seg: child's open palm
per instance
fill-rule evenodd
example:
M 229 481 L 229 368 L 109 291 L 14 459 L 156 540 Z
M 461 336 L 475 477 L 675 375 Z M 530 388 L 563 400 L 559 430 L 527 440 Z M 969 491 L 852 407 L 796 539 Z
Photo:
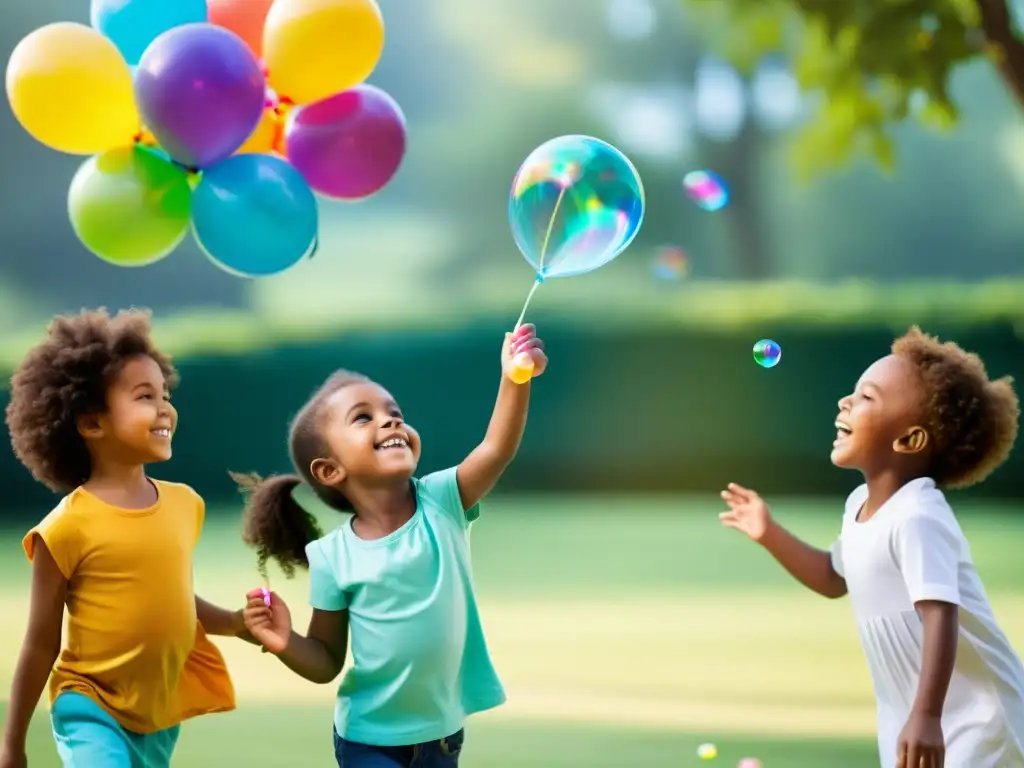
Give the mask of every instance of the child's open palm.
M 243 612 L 243 616 L 246 628 L 257 642 L 259 642 L 265 651 L 276 654 L 281 653 L 287 646 L 291 635 L 292 627 L 290 612 L 287 606 L 276 593 L 257 588 L 247 593 L 247 604 Z M 266 604 L 265 595 L 269 595 L 270 605 Z
M 764 536 L 771 522 L 771 517 L 768 505 L 756 492 L 745 488 L 734 483 L 730 483 L 726 490 L 722 491 L 721 496 L 729 507 L 728 511 L 721 513 L 719 517 L 723 525 L 740 531 L 754 541 L 760 541 Z

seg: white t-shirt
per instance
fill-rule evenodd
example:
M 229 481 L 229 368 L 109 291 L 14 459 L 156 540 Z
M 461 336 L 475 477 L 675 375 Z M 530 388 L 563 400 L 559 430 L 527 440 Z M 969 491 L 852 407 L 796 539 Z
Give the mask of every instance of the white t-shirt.
M 845 579 L 876 693 L 881 767 L 892 768 L 896 765 L 898 737 L 910 714 L 920 677 L 923 625 L 913 605 L 920 601 L 931 600 L 958 604 L 960 628 L 956 662 L 942 716 L 942 725 L 946 746 L 946 768 L 1024 768 L 1024 667 L 997 623 L 970 554 L 968 543 L 944 495 L 930 478 L 920 478 L 905 485 L 866 522 L 856 521 L 867 496 L 867 486 L 858 487 L 847 499 L 841 534 L 830 550 L 833 567 Z

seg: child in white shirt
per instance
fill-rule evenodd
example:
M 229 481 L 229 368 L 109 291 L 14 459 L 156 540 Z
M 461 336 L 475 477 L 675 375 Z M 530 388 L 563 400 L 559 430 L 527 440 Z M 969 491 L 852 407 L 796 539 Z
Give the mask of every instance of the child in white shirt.
M 840 400 L 831 460 L 836 466 L 859 470 L 866 480 L 847 499 L 841 534 L 828 551 L 819 550 L 797 539 L 772 520 L 767 504 L 754 492 L 732 483 L 722 495 L 730 509 L 721 515 L 722 522 L 763 545 L 788 572 L 810 589 L 832 599 L 849 594 L 876 692 L 880 757 L 883 768 L 1024 768 L 1024 667 L 996 621 L 961 529 L 941 489 L 966 487 L 980 482 L 1006 460 L 1017 436 L 1020 407 L 1009 378 L 990 381 L 981 360 L 952 343 L 942 343 L 914 328 L 893 344 L 892 354 L 875 362 L 863 374 L 853 394 Z

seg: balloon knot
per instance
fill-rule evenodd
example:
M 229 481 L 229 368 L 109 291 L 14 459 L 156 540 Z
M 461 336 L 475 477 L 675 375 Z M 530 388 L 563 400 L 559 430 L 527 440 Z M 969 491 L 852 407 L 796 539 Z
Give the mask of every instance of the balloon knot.
M 294 108 L 294 104 L 292 102 L 281 99 L 273 109 L 273 113 L 280 122 L 283 122 Z
M 541 272 L 538 272 L 536 282 L 539 284 L 543 283 L 545 279 L 545 275 Z
M 133 140 L 135 144 L 138 144 L 150 148 L 155 148 L 159 145 L 156 139 L 147 129 L 143 128 L 135 136 Z
M 198 175 L 201 171 L 200 167 L 186 165 L 172 158 L 170 163 L 181 170 L 185 171 L 188 176 Z

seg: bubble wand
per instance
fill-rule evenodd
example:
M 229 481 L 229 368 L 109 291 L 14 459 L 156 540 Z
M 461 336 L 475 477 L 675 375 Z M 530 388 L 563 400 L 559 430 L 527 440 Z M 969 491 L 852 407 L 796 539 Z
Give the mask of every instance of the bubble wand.
M 536 279 L 528 294 L 520 315 L 513 330 L 513 335 L 522 325 L 529 305 L 535 293 L 544 280 L 543 269 L 548 246 L 558 212 L 567 189 L 567 185 L 563 185 L 555 204 L 547 227 L 540 254 Z M 514 358 L 509 376 L 514 383 L 521 384 L 530 380 L 534 372 L 534 363 L 532 357 L 527 353 L 521 353 Z

